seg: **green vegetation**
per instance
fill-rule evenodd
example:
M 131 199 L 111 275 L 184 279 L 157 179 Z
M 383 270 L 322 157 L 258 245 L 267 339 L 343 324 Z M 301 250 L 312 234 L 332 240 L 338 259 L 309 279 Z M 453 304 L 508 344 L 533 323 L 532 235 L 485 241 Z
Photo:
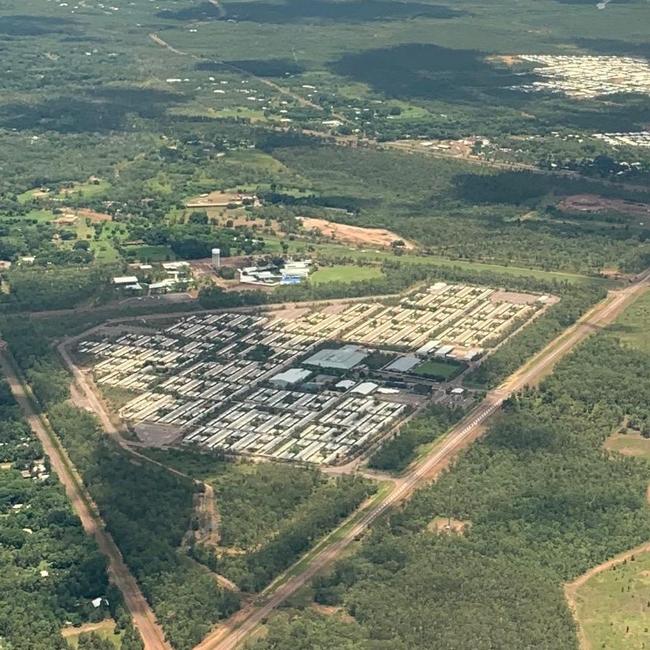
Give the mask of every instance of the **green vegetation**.
M 408 422 L 371 457 L 368 464 L 371 468 L 396 472 L 404 470 L 415 458 L 419 447 L 432 442 L 447 431 L 450 427 L 461 419 L 464 413 L 460 408 L 452 409 L 447 407 L 433 404 Z
M 33 310 L 68 309 L 89 301 L 100 302 L 111 294 L 108 279 L 112 268 L 80 268 L 71 267 L 63 269 L 21 269 L 5 273 L 11 292 L 7 294 L 0 294 L 0 307 L 6 311 Z
M 441 381 L 446 381 L 452 379 L 460 374 L 465 368 L 464 364 L 451 361 L 445 361 L 430 359 L 417 366 L 414 370 L 415 374 L 427 377 Z
M 292 564 L 324 534 L 333 528 L 343 519 L 349 515 L 374 491 L 375 487 L 363 478 L 343 476 L 325 484 L 312 495 L 308 503 L 297 511 L 291 519 L 286 521 L 280 526 L 276 535 L 267 543 L 255 550 L 244 555 L 225 555 L 215 559 L 214 565 L 218 572 L 231 579 L 245 591 L 259 591 Z
M 605 647 L 615 649 L 632 648 L 640 650 L 645 642 L 647 609 L 650 598 L 647 582 L 648 568 L 650 564 L 650 555 L 646 552 L 631 555 L 628 559 L 592 577 L 576 591 L 577 615 L 586 638 L 592 647 Z M 643 361 L 648 357 L 648 294 L 647 292 L 626 309 L 610 329 L 626 346 L 641 351 Z M 618 432 L 608 438 L 605 444 L 607 450 L 642 459 L 647 462 L 650 458 L 650 441 L 645 428 L 645 436 L 624 427 L 622 432 Z
M 646 292 L 630 306 L 610 329 L 619 337 L 624 344 L 645 353 L 650 352 L 650 335 L 648 330 L 650 321 L 650 292 Z
M 58 632 L 66 620 L 78 624 L 98 620 L 120 608 L 120 596 L 108 584 L 105 559 L 99 552 L 93 540 L 86 536 L 78 519 L 73 513 L 63 489 L 53 475 L 40 444 L 24 421 L 6 383 L 0 384 L 0 534 L 0 638 L 16 650 L 64 650 L 67 646 Z M 96 610 L 91 603 L 94 598 L 109 599 Z
M 646 541 L 650 536 L 650 511 L 645 498 L 650 473 L 646 462 L 602 453 L 601 445 L 626 414 L 636 418 L 647 418 L 650 357 L 623 347 L 611 333 L 592 338 L 557 366 L 555 374 L 545 380 L 538 390 L 530 390 L 509 401 L 501 418 L 493 424 L 486 438 L 476 444 L 435 484 L 420 490 L 403 509 L 375 525 L 356 555 L 341 561 L 330 574 L 315 580 L 315 599 L 320 603 L 342 606 L 355 620 L 352 624 L 299 612 L 288 622 L 286 616 L 271 622 L 269 635 L 253 644 L 258 649 L 319 646 L 330 634 L 350 640 L 350 648 L 430 648 L 503 647 L 578 648 L 574 623 L 564 600 L 562 584 L 617 553 Z M 471 522 L 470 532 L 463 535 L 441 535 L 427 528 L 437 516 Z M 628 582 L 618 583 L 618 589 L 629 603 Z M 623 621 L 617 617 L 617 631 Z
M 579 102 L 559 95 L 522 93 L 511 87 L 536 79 L 527 64 L 501 61 L 505 42 L 509 53 L 644 53 L 643 34 L 629 27 L 643 24 L 644 8 L 638 0 L 616 8 L 615 20 L 575 2 L 562 5 L 566 25 L 555 20 L 556 0 L 506 2 L 489 10 L 466 0 L 449 7 L 412 2 L 335 3 L 323 0 L 306 9 L 295 3 L 225 3 L 220 10 L 208 3 L 164 2 L 156 9 L 140 1 L 114 12 L 91 6 L 81 15 L 69 8 L 12 0 L 1 9 L 7 74 L 0 110 L 0 257 L 15 262 L 32 253 L 38 267 L 96 266 L 181 257 L 202 257 L 217 243 L 225 255 L 263 250 L 267 238 L 290 235 L 296 243 L 315 247 L 333 244 L 301 231 L 296 216 L 317 216 L 364 226 L 382 226 L 417 242 L 434 259 L 593 274 L 608 266 L 639 271 L 648 261 L 648 227 L 634 218 L 623 223 L 564 215 L 557 203 L 568 194 L 587 193 L 648 202 L 648 192 L 621 185 L 621 179 L 643 185 L 650 160 L 644 150 L 617 150 L 589 136 L 593 131 L 641 128 L 650 118 L 641 96 L 625 95 Z M 382 143 L 393 139 L 456 138 L 477 135 L 490 137 L 490 144 L 477 146 L 474 162 L 412 153 Z M 265 205 L 211 210 L 208 223 L 187 223 L 186 199 L 213 190 L 254 192 L 262 196 Z M 575 177 L 494 170 L 478 163 L 486 159 L 575 170 Z M 26 66 L 37 45 L 46 54 L 38 83 Z M 355 138 L 355 134 L 383 144 L 360 147 L 337 146 L 332 136 Z M 81 209 L 95 213 L 93 218 L 80 216 L 75 227 L 64 224 L 66 215 Z M 166 50 L 146 36 L 154 32 L 172 47 Z M 94 46 L 111 41 L 110 52 Z M 215 61 L 214 42 L 223 48 Z
M 191 481 L 185 481 L 160 467 L 130 458 L 110 444 L 91 415 L 64 403 L 49 408 L 48 416 L 75 464 L 81 470 L 84 481 L 126 562 L 140 584 L 145 596 L 151 604 L 170 642 L 177 648 L 190 649 L 203 638 L 214 622 L 231 614 L 238 606 L 237 597 L 219 588 L 212 577 L 177 551 L 191 525 L 194 487 Z
M 160 621 L 167 636 L 176 649 L 189 649 L 198 643 L 216 621 L 229 615 L 239 607 L 237 597 L 219 587 L 212 576 L 180 551 L 181 543 L 193 524 L 193 499 L 196 487 L 190 479 L 183 479 L 156 465 L 134 459 L 111 442 L 101 430 L 94 416 L 67 403 L 69 379 L 58 364 L 45 340 L 34 330 L 13 319 L 5 324 L 3 335 L 9 340 L 17 362 L 32 384 L 35 395 L 46 409 L 48 418 L 81 475 L 85 485 L 99 509 L 104 521 Z
M 567 287 L 560 295 L 560 302 L 550 307 L 546 313 L 512 337 L 507 345 L 501 347 L 475 370 L 467 376 L 466 383 L 493 387 L 512 373 L 534 354 L 538 352 L 560 334 L 606 295 L 603 287 L 598 285 L 579 288 Z
M 647 637 L 647 611 L 650 600 L 650 589 L 647 578 L 650 567 L 650 554 L 644 553 L 633 556 L 628 560 L 596 575 L 580 588 L 577 595 L 577 614 L 584 632 L 592 647 L 616 650 L 643 650 Z
M 109 619 L 92 625 L 92 631 L 84 631 L 84 628 L 65 628 L 62 632 L 69 646 L 76 650 L 113 650 L 116 648 L 119 650 L 124 647 L 128 647 L 129 639 L 124 640 L 125 634 L 117 628 L 114 621 Z M 139 641 L 141 642 L 139 635 L 132 629 Z
M 369 266 L 337 265 L 326 267 L 322 267 L 310 275 L 309 282 L 315 284 L 319 284 L 335 282 L 341 282 L 348 283 L 381 278 L 383 274 L 380 268 Z
M 227 463 L 220 454 L 189 450 L 150 450 L 146 453 L 157 460 L 213 485 L 221 522 L 220 529 L 220 547 L 216 550 L 206 547 L 193 547 L 194 557 L 230 579 L 244 591 L 259 591 L 268 584 L 349 514 L 375 489 L 365 480 L 346 477 L 339 479 L 327 479 L 317 469 L 271 464 Z

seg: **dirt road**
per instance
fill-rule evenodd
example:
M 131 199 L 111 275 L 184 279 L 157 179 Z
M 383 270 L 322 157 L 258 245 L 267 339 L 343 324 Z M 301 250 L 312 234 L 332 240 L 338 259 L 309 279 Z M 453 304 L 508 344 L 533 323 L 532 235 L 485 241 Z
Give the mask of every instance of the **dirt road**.
M 194 650 L 233 650 L 279 605 L 312 579 L 316 574 L 336 560 L 347 547 L 374 521 L 392 507 L 408 497 L 415 490 L 436 477 L 458 453 L 483 434 L 487 420 L 498 410 L 505 399 L 525 386 L 535 384 L 552 371 L 555 364 L 578 344 L 592 333 L 612 322 L 637 297 L 648 288 L 649 270 L 640 277 L 636 283 L 618 291 L 610 292 L 607 298 L 589 312 L 486 397 L 468 416 L 449 432 L 440 445 L 434 447 L 430 453 L 405 476 L 396 481 L 392 490 L 378 503 L 370 507 L 344 535 L 318 553 L 303 571 L 280 585 L 263 604 L 235 617 L 227 624 L 219 627 L 198 645 Z
M 154 43 L 177 55 L 184 56 L 189 56 L 196 60 L 203 60 L 218 63 L 236 72 L 252 79 L 282 95 L 295 101 L 304 108 L 311 108 L 323 113 L 324 110 L 322 106 L 300 95 L 289 90 L 265 77 L 260 77 L 243 68 L 224 60 L 213 60 L 183 51 L 176 48 L 163 39 L 156 33 L 150 33 L 148 36 Z M 344 123 L 355 124 L 345 117 L 337 113 L 331 112 L 330 116 Z M 211 3 L 221 11 L 224 12 L 223 8 L 218 2 L 210 0 Z
M 59 344 L 57 349 L 65 365 L 74 377 L 71 386 L 71 399 L 77 407 L 91 411 L 99 420 L 103 430 L 127 453 L 145 462 L 155 465 L 180 478 L 189 480 L 201 487 L 196 510 L 199 527 L 196 533 L 196 538 L 199 543 L 206 545 L 218 545 L 220 538 L 220 517 L 217 509 L 213 485 L 195 479 L 180 471 L 145 455 L 136 450 L 122 436 L 119 428 L 113 420 L 108 409 L 99 396 L 94 384 L 74 363 L 67 349 L 70 340 L 66 339 Z M 218 575 L 220 584 L 231 590 L 236 589 L 232 582 Z
M 6 380 L 30 427 L 41 443 L 53 469 L 64 487 L 69 500 L 75 512 L 79 517 L 86 533 L 94 537 L 102 554 L 108 559 L 108 571 L 112 581 L 120 589 L 135 626 L 143 640 L 146 650 L 172 650 L 166 642 L 162 630 L 157 623 L 155 616 L 122 558 L 120 551 L 103 525 L 96 507 L 91 501 L 64 450 L 50 434 L 41 418 L 35 411 L 29 398 L 11 363 L 3 352 L 0 356 L 0 366 Z
M 567 603 L 577 625 L 580 650 L 591 650 L 592 647 L 580 623 L 580 620 L 577 614 L 577 591 L 592 578 L 597 575 L 603 572 L 632 559 L 632 557 L 650 552 L 650 542 L 644 544 L 624 552 L 597 566 L 590 569 L 572 582 L 565 584 L 564 590 Z

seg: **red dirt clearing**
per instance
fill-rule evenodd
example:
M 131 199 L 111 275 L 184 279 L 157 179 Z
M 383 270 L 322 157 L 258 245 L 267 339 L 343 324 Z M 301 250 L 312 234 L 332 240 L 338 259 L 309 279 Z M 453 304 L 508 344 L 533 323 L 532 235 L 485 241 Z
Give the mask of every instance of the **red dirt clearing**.
M 90 219 L 93 222 L 103 222 L 112 221 L 112 217 L 110 214 L 97 212 L 90 209 L 82 208 L 75 211 L 78 217 Z
M 341 242 L 372 247 L 390 247 L 394 241 L 404 241 L 404 249 L 411 250 L 415 248 L 414 244 L 408 241 L 391 231 L 380 228 L 368 228 L 332 222 L 323 219 L 310 217 L 301 218 L 302 224 L 305 230 L 310 231 L 315 229 L 325 236 L 330 237 Z
M 618 199 L 611 199 L 591 194 L 581 194 L 569 196 L 563 199 L 557 206 L 562 210 L 568 212 L 583 212 L 590 213 L 613 212 L 630 215 L 636 217 L 650 217 L 650 205 L 644 203 L 640 203 Z

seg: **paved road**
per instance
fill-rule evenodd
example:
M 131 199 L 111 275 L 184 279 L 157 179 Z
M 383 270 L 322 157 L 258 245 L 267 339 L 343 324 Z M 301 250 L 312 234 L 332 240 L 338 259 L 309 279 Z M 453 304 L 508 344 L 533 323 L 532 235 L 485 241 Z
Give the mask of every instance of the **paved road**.
M 648 288 L 649 270 L 640 277 L 637 282 L 621 290 L 611 292 L 606 300 L 600 303 L 497 388 L 461 422 L 447 434 L 442 444 L 437 446 L 407 475 L 396 482 L 392 491 L 380 502 L 371 507 L 344 535 L 317 554 L 304 571 L 279 586 L 263 604 L 233 618 L 231 622 L 218 628 L 198 645 L 194 650 L 233 650 L 276 608 L 285 600 L 308 582 L 319 572 L 338 558 L 345 549 L 375 520 L 441 472 L 455 456 L 483 433 L 486 422 L 500 407 L 504 400 L 525 386 L 535 384 L 552 371 L 554 365 L 580 342 L 596 330 L 610 323 L 639 295 Z
M 122 594 L 126 605 L 143 640 L 146 650 L 172 650 L 165 640 L 162 630 L 157 623 L 155 616 L 122 558 L 121 553 L 110 535 L 103 526 L 96 507 L 83 487 L 63 449 L 51 438 L 43 422 L 34 410 L 22 384 L 16 374 L 12 365 L 3 352 L 0 356 L 0 366 L 7 382 L 31 429 L 40 441 L 53 469 L 64 487 L 69 500 L 74 510 L 79 517 L 86 533 L 94 537 L 102 554 L 107 558 L 109 575 Z

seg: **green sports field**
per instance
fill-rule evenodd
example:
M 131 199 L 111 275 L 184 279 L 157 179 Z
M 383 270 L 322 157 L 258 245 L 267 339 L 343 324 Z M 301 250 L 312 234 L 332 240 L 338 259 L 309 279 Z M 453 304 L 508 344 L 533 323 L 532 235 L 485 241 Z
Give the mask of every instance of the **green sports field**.
M 383 277 L 383 272 L 378 267 L 366 266 L 362 267 L 353 265 L 335 265 L 333 266 L 320 268 L 310 276 L 310 282 L 314 284 L 321 284 L 335 282 L 356 282 L 366 280 L 373 280 Z

